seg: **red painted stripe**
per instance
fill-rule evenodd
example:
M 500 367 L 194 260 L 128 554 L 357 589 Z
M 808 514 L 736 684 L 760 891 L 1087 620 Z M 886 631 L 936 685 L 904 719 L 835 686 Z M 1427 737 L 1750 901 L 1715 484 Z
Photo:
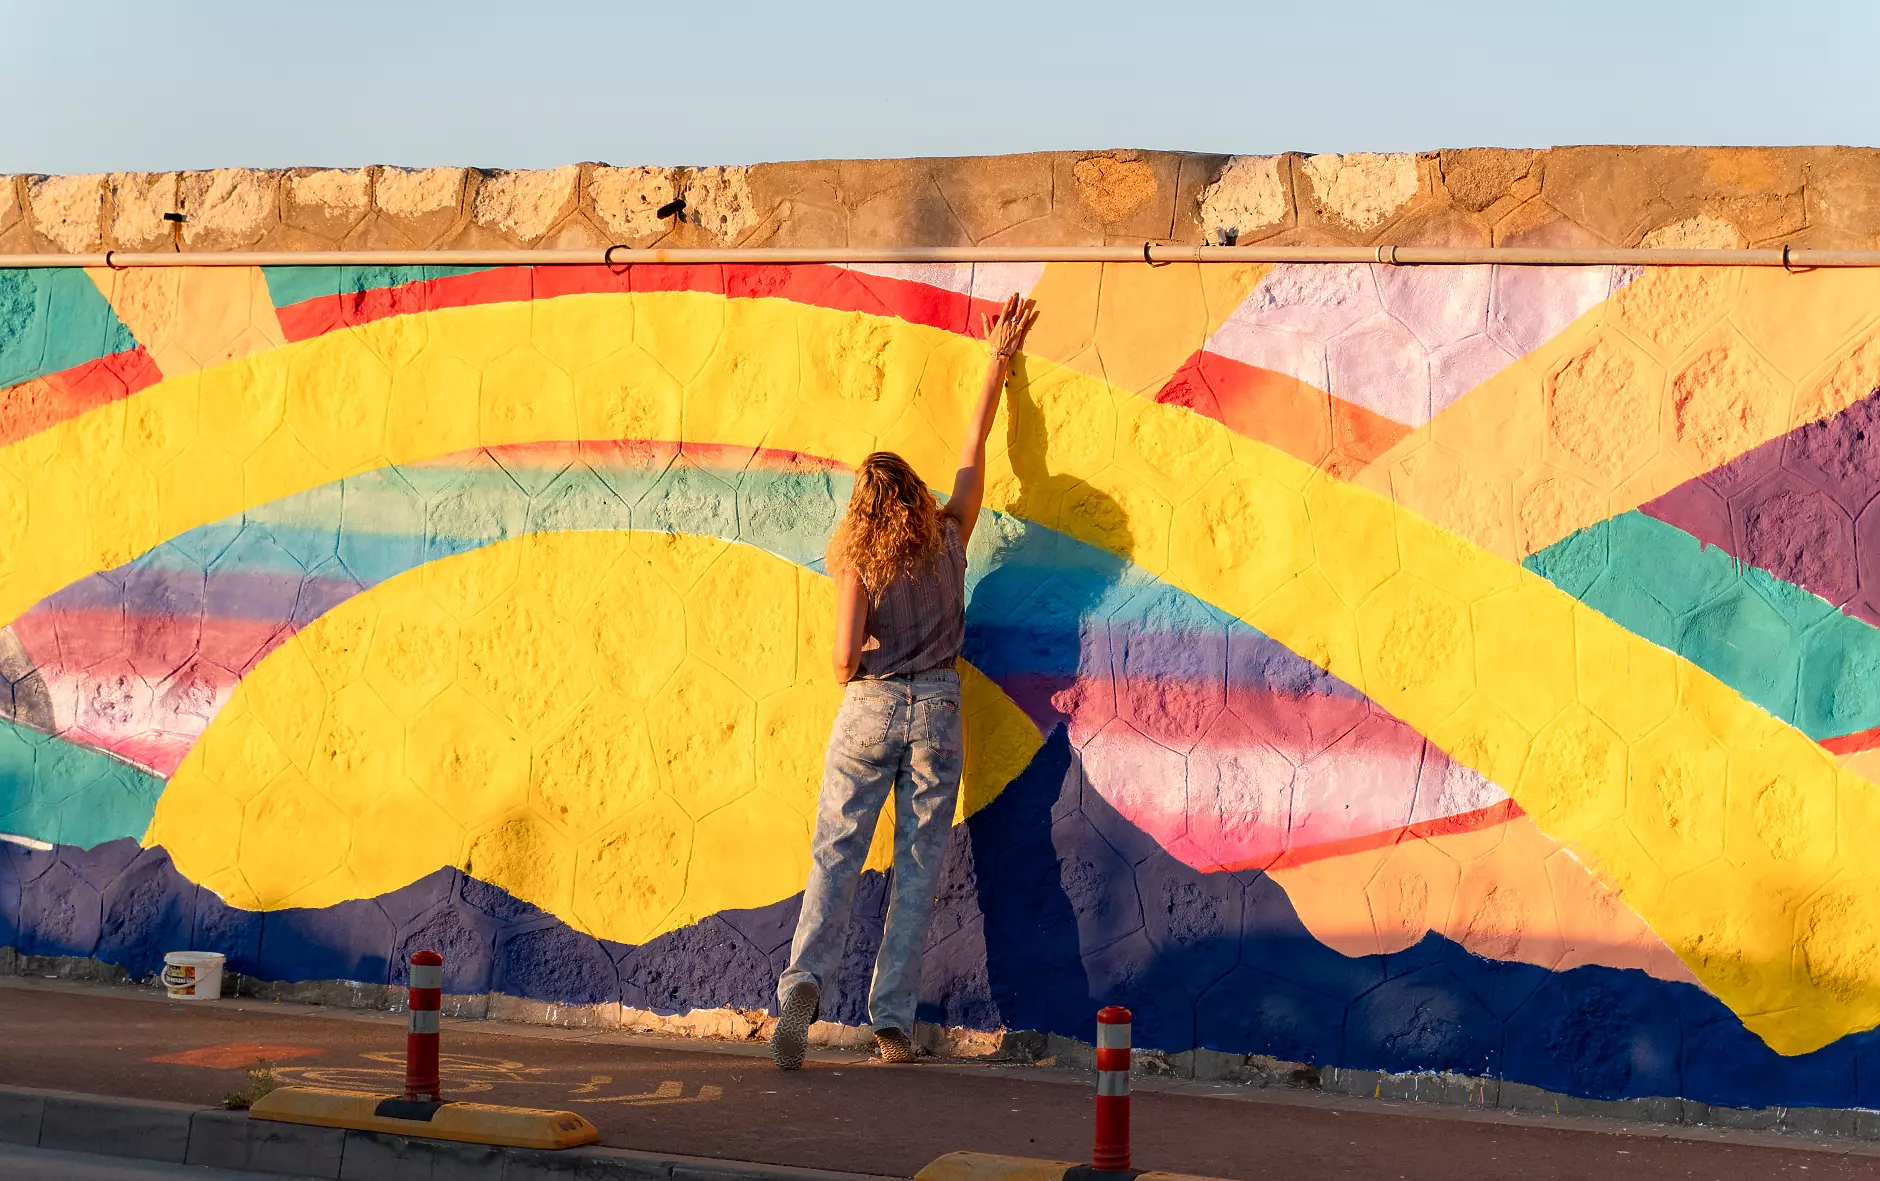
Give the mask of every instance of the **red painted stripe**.
M 1832 754 L 1841 755 L 1854 753 L 1880 747 L 1880 726 L 1867 730 L 1821 740 L 1818 744 Z
M 491 270 L 321 297 L 277 309 L 277 315 L 287 341 L 304 340 L 344 328 L 391 317 L 441 309 L 490 303 L 526 301 L 534 296 L 534 268 L 500 268 Z
M 1098 1048 L 1095 1052 L 1095 1068 L 1100 1071 L 1112 1071 L 1129 1072 L 1131 1065 L 1131 1050 L 1127 1048 Z
M 736 299 L 777 298 L 806 305 L 894 318 L 970 336 L 978 336 L 978 314 L 995 314 L 999 303 L 911 280 L 882 276 L 830 265 L 808 264 L 788 266 L 733 265 L 729 266 L 553 267 L 537 271 L 536 298 L 599 292 L 701 292 Z
M 14 442 L 154 384 L 163 376 L 142 346 L 94 360 L 72 368 L 28 381 L 0 392 L 0 446 Z
M 1524 814 L 1516 802 L 1510 798 L 1485 808 L 1349 838 L 1290 849 L 1273 858 L 1264 857 L 1220 866 L 1218 870 L 1230 872 L 1251 869 L 1275 869 L 1306 864 L 1326 859 L 1393 845 L 1401 842 L 1486 829 L 1508 822 Z
M 1411 428 L 1320 390 L 1292 376 L 1202 350 L 1191 356 L 1155 396 L 1159 403 L 1183 406 L 1221 422 L 1239 434 L 1273 445 L 1340 478 L 1349 480 L 1409 433 Z
M 978 337 L 979 315 L 996 313 L 998 303 L 922 283 L 819 264 L 793 266 L 737 266 L 691 265 L 618 267 L 574 266 L 505 268 L 419 281 L 394 287 L 319 297 L 277 310 L 287 340 L 297 341 L 387 317 L 457 307 L 596 293 L 697 292 L 735 298 L 777 298 L 838 311 L 862 312 Z

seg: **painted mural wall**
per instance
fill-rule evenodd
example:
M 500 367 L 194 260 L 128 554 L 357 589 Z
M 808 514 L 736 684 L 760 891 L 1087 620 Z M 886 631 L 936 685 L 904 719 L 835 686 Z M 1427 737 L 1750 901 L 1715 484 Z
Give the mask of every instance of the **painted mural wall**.
M 0 270 L 0 833 L 0 944 L 151 970 L 171 948 L 221 949 L 249 976 L 398 983 L 409 950 L 443 949 L 449 990 L 677 1012 L 770 1005 L 803 885 L 822 748 L 839 696 L 825 664 L 833 596 L 819 557 L 866 452 L 894 448 L 943 488 L 983 363 L 978 314 L 1016 288 L 1043 311 L 992 437 L 994 472 L 969 571 L 966 777 L 924 981 L 923 1018 L 954 1027 L 1087 1034 L 1097 1004 L 1134 1008 L 1138 1043 L 1360 1068 L 1490 1075 L 1590 1097 L 1674 1096 L 1737 1105 L 1880 1105 L 1880 507 L 1880 274 L 1752 269 L 1014 266 Z M 885 894 L 867 878 L 831 1018 L 858 1023 Z

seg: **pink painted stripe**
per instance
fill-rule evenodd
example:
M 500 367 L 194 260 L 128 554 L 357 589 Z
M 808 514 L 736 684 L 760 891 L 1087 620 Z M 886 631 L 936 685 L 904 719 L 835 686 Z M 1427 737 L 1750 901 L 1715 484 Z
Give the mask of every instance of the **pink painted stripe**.
M 1139 721 L 1119 715 L 1101 687 L 1061 701 L 1072 706 L 1070 729 L 1086 779 L 1122 815 L 1187 864 L 1202 870 L 1264 868 L 1312 860 L 1387 843 L 1421 832 L 1454 831 L 1502 822 L 1518 812 L 1503 790 L 1451 759 L 1408 726 L 1366 702 L 1343 697 L 1243 694 L 1242 708 L 1220 708 L 1197 734 L 1155 737 Z
M 12 625 L 36 667 L 54 671 L 108 670 L 110 675 L 122 674 L 161 680 L 197 657 L 242 675 L 293 633 L 294 624 L 284 620 L 152 615 L 102 608 L 94 609 L 35 609 Z
M 69 741 L 108 751 L 167 779 L 233 693 L 241 678 L 233 671 L 199 658 L 163 676 L 145 676 L 120 663 L 77 670 L 54 667 L 40 669 L 52 703 L 55 733 Z

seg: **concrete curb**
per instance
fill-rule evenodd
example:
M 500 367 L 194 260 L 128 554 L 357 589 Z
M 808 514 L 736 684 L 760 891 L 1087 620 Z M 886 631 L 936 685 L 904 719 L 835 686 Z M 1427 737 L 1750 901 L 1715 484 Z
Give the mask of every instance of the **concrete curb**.
M 591 1147 L 555 1151 L 491 1147 L 388 1134 L 252 1120 L 246 1113 L 189 1105 L 0 1086 L 0 1143 L 188 1165 L 350 1181 L 394 1181 L 445 1176 L 473 1181 L 544 1181 L 555 1178 L 583 1181 L 884 1181 L 874 1176 L 755 1163 Z
M 1218 1178 L 1154 1171 L 1135 1170 L 1103 1171 L 1088 1165 L 1071 1162 L 968 1152 L 953 1152 L 940 1157 L 916 1174 L 914 1181 L 1223 1181 Z

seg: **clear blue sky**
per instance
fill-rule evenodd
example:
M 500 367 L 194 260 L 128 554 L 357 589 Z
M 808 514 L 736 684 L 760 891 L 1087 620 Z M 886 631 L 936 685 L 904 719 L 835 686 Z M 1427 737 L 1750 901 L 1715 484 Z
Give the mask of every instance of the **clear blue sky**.
M 1248 153 L 1603 143 L 1880 143 L 1880 4 L 1869 0 L 1589 0 L 1575 5 L 1521 0 L 1349 0 L 994 3 L 750 3 L 745 0 L 308 0 L 293 4 L 255 0 L 0 0 L 0 68 L 10 110 L 0 129 L 0 171 L 51 172 L 382 163 L 532 167 L 596 158 L 615 163 L 706 164 L 825 157 L 914 156 L 1122 146 Z

